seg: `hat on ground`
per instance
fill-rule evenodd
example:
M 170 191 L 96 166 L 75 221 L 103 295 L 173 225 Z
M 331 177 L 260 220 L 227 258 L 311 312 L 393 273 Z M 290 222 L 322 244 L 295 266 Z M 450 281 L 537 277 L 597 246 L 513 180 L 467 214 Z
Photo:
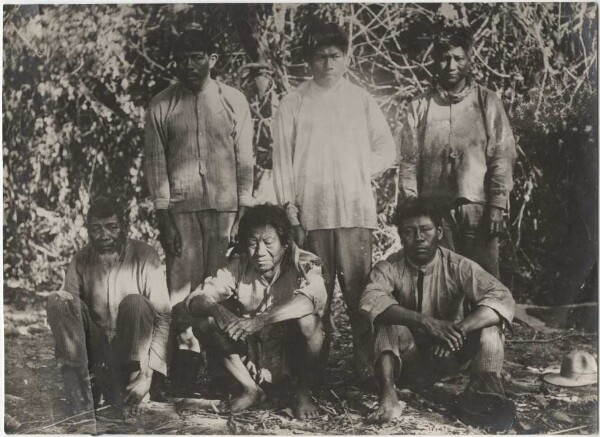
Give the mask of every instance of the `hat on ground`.
M 590 353 L 580 350 L 575 350 L 563 357 L 560 370 L 560 373 L 549 373 L 544 375 L 544 380 L 549 383 L 560 386 L 567 387 L 573 387 L 594 384 L 598 382 L 597 376 L 598 370 L 596 361 Z

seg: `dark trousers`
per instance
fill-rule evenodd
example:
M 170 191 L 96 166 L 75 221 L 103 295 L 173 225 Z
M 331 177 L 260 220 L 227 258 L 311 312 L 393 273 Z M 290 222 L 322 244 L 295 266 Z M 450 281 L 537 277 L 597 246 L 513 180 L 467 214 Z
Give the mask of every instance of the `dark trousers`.
M 67 299 L 53 293 L 47 300 L 47 316 L 55 341 L 55 355 L 59 365 L 87 369 L 98 378 L 100 386 L 104 389 L 121 390 L 126 386 L 128 373 L 134 370 L 144 370 L 148 368 L 149 353 L 155 318 L 155 311 L 149 300 L 142 295 L 134 294 L 126 296 L 119 305 L 115 332 L 112 339 L 91 317 L 87 305 L 80 298 Z
M 490 236 L 485 228 L 487 210 L 488 206 L 474 203 L 462 203 L 445 211 L 442 224 L 444 235 L 441 244 L 445 247 L 476 262 L 492 275 L 499 279 L 499 236 Z
M 307 249 L 317 255 L 325 263 L 324 276 L 328 299 L 323 319 L 325 335 L 323 350 L 324 362 L 328 357 L 332 333 L 331 316 L 331 303 L 337 276 L 346 305 L 353 337 L 353 366 L 357 375 L 362 379 L 373 375 L 373 337 L 367 317 L 359 312 L 359 300 L 367 282 L 372 265 L 372 230 L 365 228 L 340 228 L 336 229 L 314 230 L 309 232 L 307 238 Z

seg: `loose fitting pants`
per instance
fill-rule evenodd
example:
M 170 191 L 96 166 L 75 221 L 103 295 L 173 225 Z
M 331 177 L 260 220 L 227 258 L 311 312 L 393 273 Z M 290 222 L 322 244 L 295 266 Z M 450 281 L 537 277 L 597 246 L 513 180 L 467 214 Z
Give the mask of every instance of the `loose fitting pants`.
M 74 296 L 72 300 L 66 299 L 55 293 L 47 299 L 47 316 L 55 341 L 55 355 L 59 365 L 87 369 L 96 375 L 103 389 L 122 390 L 126 386 L 128 373 L 138 366 L 142 371 L 148 367 L 149 353 L 155 318 L 155 311 L 149 300 L 140 294 L 130 294 L 119 303 L 115 336 L 110 340 L 107 334 L 91 317 L 87 305 L 80 299 Z
M 433 345 L 432 338 L 413 333 L 408 327 L 402 325 L 379 325 L 375 337 L 375 358 L 379 359 L 382 353 L 390 352 L 396 356 L 401 364 L 401 372 L 397 372 L 396 375 L 401 385 L 427 385 L 436 381 L 444 375 L 453 374 L 468 368 L 472 373 L 481 372 L 492 372 L 500 376 L 504 358 L 503 335 L 499 326 L 493 326 L 474 331 L 468 334 L 463 346 L 459 351 L 452 353 L 446 358 L 437 358 L 432 356 L 430 349 Z
M 166 261 L 167 283 L 172 307 L 182 301 L 207 277 L 215 275 L 218 269 L 225 265 L 230 233 L 236 216 L 236 212 L 219 212 L 215 210 L 205 210 L 193 212 L 172 213 L 173 220 L 181 237 L 182 245 L 181 256 L 167 254 Z M 186 349 L 200 352 L 199 344 L 190 328 L 182 332 L 176 332 L 172 329 L 172 336 L 177 336 L 178 349 Z M 174 338 L 170 341 L 173 345 Z
M 496 278 L 500 280 L 499 267 L 499 236 L 490 236 L 485 228 L 486 224 L 485 216 L 488 206 L 474 203 L 464 203 L 447 210 L 443 216 L 443 226 L 444 236 L 440 244 L 476 262 Z
M 353 367 L 359 378 L 363 379 L 373 375 L 372 359 L 373 343 L 373 338 L 368 320 L 359 310 L 359 301 L 368 279 L 372 264 L 372 230 L 365 228 L 339 228 L 337 229 L 315 230 L 308 232 L 307 241 L 307 249 L 319 257 L 324 263 L 324 276 L 328 297 L 323 319 L 324 323 L 325 339 L 323 347 L 323 359 L 326 363 L 329 352 L 332 331 L 331 320 L 331 303 L 337 276 L 344 299 L 346 303 L 353 339 Z

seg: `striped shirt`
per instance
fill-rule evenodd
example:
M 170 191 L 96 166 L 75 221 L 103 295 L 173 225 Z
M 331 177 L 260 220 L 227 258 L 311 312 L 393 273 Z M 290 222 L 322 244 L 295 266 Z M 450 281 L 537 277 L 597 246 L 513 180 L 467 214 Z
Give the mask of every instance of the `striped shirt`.
M 374 98 L 361 88 L 342 78 L 331 89 L 324 89 L 311 80 L 302 84 L 283 99 L 273 121 L 273 177 L 277 199 L 281 205 L 288 203 L 299 208 L 299 220 L 305 230 L 359 227 L 377 229 L 376 206 L 370 179 L 393 165 L 396 157 L 394 142 L 388 123 Z M 298 224 L 298 219 L 294 213 L 290 218 L 293 224 Z
M 514 316 L 515 303 L 510 291 L 498 280 L 474 262 L 445 248 L 439 247 L 434 258 L 429 264 L 419 267 L 411 263 L 401 251 L 376 264 L 370 275 L 370 281 L 361 297 L 359 306 L 373 324 L 377 316 L 393 305 L 399 305 L 408 310 L 417 311 L 441 320 L 456 322 L 463 320 L 467 314 L 465 310 L 470 310 L 474 306 L 486 306 L 496 311 L 509 324 Z
M 213 209 L 224 212 L 237 210 L 239 206 L 252 206 L 253 172 L 253 123 L 247 99 L 240 91 L 209 78 L 203 88 L 198 93 L 188 90 L 182 83 L 175 83 L 164 90 L 153 99 L 146 114 L 145 143 L 145 170 L 151 196 L 156 209 L 169 209 L 175 212 L 186 212 Z
M 109 267 L 105 267 L 98 255 L 91 245 L 85 247 L 75 255 L 67 270 L 64 289 L 84 301 L 89 309 L 91 317 L 106 333 L 111 340 L 115 333 L 119 304 L 128 294 L 140 294 L 147 298 L 153 306 L 156 316 L 150 349 L 149 366 L 154 370 L 166 375 L 166 351 L 171 315 L 171 307 L 166 283 L 166 279 L 159 256 L 153 248 L 142 242 L 135 240 L 127 240 L 124 248 L 117 262 Z

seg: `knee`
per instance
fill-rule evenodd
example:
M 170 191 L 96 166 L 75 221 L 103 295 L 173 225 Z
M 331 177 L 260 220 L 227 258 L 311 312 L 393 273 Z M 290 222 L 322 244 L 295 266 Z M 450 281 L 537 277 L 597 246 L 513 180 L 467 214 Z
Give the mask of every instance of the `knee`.
M 46 310 L 48 318 L 62 320 L 62 315 L 76 304 L 76 297 L 65 291 L 60 291 L 52 293 L 47 299 L 46 304 Z
M 501 330 L 499 326 L 495 325 L 489 327 L 483 328 L 481 331 L 479 344 L 480 348 L 487 350 L 503 350 L 503 343 L 504 337 Z
M 308 340 L 313 338 L 323 332 L 321 318 L 315 314 L 311 314 L 298 319 L 297 318 L 297 323 L 302 337 Z

